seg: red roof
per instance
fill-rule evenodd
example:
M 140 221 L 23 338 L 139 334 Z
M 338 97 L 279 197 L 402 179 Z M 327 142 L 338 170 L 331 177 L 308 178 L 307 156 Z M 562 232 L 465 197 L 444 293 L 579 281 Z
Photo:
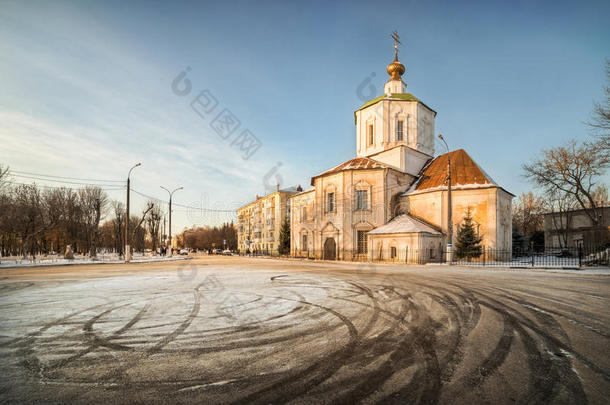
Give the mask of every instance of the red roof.
M 348 170 L 378 169 L 392 168 L 391 166 L 387 165 L 376 160 L 365 157 L 356 157 L 358 158 L 351 159 L 333 168 L 313 177 L 312 178 L 312 186 L 313 184 L 313 179 L 330 174 Z
M 474 188 L 484 186 L 498 186 L 474 161 L 462 148 L 439 156 L 434 159 L 422 169 L 415 184 L 411 188 L 408 192 L 414 192 L 435 189 L 446 188 L 447 170 L 448 158 L 450 158 L 451 166 L 451 180 L 452 188 Z

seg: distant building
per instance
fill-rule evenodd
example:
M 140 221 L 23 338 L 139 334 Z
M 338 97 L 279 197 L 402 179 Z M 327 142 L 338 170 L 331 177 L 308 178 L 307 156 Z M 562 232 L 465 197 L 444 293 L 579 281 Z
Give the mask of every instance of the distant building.
M 553 212 L 544 214 L 544 222 L 545 248 L 553 248 L 574 247 L 583 246 L 589 248 L 596 248 L 610 242 L 610 206 L 604 206 L 597 209 L 600 219 L 599 226 L 594 226 L 592 220 L 587 214 L 584 209 L 572 210 L 564 212 Z
M 174 249 L 178 249 L 180 248 L 182 243 L 181 240 L 180 235 L 175 235 L 177 236 L 172 236 L 171 245 L 172 248 Z
M 255 201 L 237 209 L 237 226 L 238 248 L 240 252 L 258 252 L 268 254 L 278 254 L 280 230 L 284 220 L 289 218 L 288 197 L 298 192 L 298 188 L 290 188 L 286 189 L 281 189 L 262 197 L 256 196 Z

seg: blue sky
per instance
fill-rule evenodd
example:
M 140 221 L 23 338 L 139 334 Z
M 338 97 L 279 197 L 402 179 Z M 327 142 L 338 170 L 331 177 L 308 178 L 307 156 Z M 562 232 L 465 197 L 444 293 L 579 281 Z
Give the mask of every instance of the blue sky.
M 410 1 L 381 6 L 374 2 L 95 2 L 1 1 L 0 14 L 0 163 L 9 164 L 13 170 L 70 177 L 121 180 L 136 161 L 144 164 L 133 172 L 132 187 L 145 195 L 167 198 L 160 186 L 185 188 L 175 194 L 175 202 L 209 208 L 233 210 L 279 180 L 284 186 L 309 183 L 310 177 L 355 156 L 355 130 L 353 113 L 365 100 L 358 87 L 370 76 L 379 96 L 386 78 L 385 67 L 394 58 L 390 32 L 398 30 L 403 41 L 399 58 L 405 65 L 408 90 L 438 112 L 435 132 L 444 134 L 452 149 L 464 148 L 503 187 L 515 194 L 532 188 L 521 176 L 521 165 L 545 147 L 556 146 L 569 139 L 588 137 L 583 122 L 589 118 L 593 101 L 602 99 L 604 60 L 610 56 L 610 2 L 536 2 L 528 1 L 494 2 Z M 232 214 L 206 215 L 176 207 L 174 232 L 186 225 L 218 223 L 232 218 Z M 227 107 L 242 124 L 226 141 L 209 126 L 214 116 Z M 247 161 L 231 140 L 248 128 L 263 144 Z M 212 115 L 203 118 L 195 113 L 189 103 L 204 89 L 219 102 Z M 178 96 L 172 90 L 172 80 L 187 67 L 192 90 L 188 96 Z M 140 210 L 147 198 L 134 194 L 135 211 Z M 122 191 L 109 191 L 111 198 L 125 199 Z

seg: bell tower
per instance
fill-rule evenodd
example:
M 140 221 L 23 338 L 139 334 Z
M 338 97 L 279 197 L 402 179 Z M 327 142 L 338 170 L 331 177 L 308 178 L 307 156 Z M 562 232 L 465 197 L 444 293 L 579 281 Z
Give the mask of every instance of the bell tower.
M 406 70 L 404 65 L 398 60 L 398 47 L 401 43 L 396 31 L 392 35 L 395 53 L 394 61 L 387 65 L 387 72 L 390 77 L 384 86 L 384 94 L 367 102 L 355 112 L 356 133 L 356 152 L 359 157 L 364 156 L 381 161 L 405 172 L 416 175 L 430 157 L 434 156 L 434 120 L 437 113 L 412 94 L 406 92 L 407 86 L 402 77 Z

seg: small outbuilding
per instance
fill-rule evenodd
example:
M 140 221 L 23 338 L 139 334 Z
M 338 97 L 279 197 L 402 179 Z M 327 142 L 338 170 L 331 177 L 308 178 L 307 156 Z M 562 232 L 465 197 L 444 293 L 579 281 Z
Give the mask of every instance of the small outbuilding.
M 388 223 L 368 232 L 368 244 L 371 248 L 369 252 L 369 260 L 392 261 L 411 263 L 425 263 L 442 259 L 443 245 L 443 236 L 439 229 L 427 223 L 408 214 L 401 214 L 392 219 Z

